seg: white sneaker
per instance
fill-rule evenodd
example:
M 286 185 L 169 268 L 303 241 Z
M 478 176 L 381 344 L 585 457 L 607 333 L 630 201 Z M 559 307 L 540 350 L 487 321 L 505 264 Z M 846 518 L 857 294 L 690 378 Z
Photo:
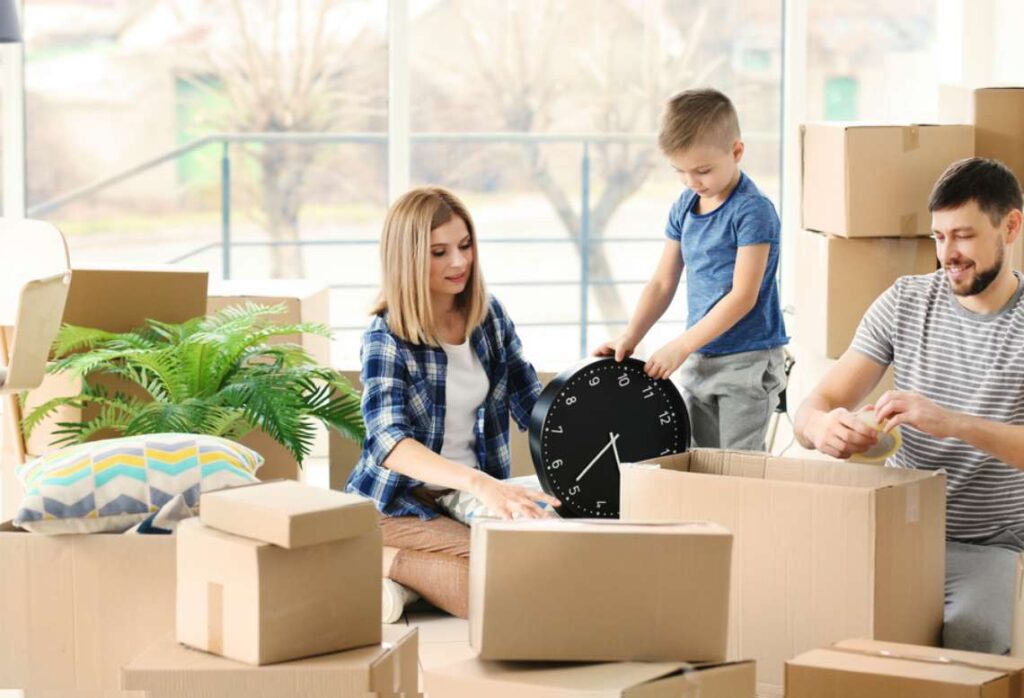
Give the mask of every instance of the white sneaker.
M 403 615 L 405 606 L 414 602 L 420 598 L 417 593 L 388 578 L 384 577 L 382 581 L 382 623 L 391 624 L 398 622 Z

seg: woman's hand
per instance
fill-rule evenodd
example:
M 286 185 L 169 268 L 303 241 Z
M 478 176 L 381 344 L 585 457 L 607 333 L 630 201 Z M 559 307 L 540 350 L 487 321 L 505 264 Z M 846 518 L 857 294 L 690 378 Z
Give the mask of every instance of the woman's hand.
M 521 518 L 549 518 L 551 514 L 540 507 L 537 502 L 543 502 L 555 507 L 560 506 L 560 501 L 541 491 L 509 484 L 478 471 L 479 475 L 469 492 L 479 499 L 491 510 L 504 519 Z

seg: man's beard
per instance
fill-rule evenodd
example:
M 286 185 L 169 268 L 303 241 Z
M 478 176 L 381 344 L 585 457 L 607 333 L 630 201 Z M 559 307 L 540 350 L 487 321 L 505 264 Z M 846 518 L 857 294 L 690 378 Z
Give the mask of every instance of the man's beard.
M 973 282 L 967 289 L 959 290 L 951 283 L 950 286 L 955 295 L 965 297 L 978 295 L 984 292 L 996 278 L 1002 270 L 1004 263 L 1005 252 L 1002 244 L 997 244 L 997 257 L 995 262 L 992 267 L 984 270 L 976 270 Z

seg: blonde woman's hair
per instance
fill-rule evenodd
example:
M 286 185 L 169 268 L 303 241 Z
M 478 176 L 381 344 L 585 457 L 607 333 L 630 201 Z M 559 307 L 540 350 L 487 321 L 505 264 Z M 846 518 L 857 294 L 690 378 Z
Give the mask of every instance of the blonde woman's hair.
M 480 269 L 476 235 L 472 219 L 463 202 L 451 192 L 439 187 L 421 187 L 405 193 L 389 209 L 383 228 L 380 247 L 381 261 L 381 293 L 371 313 L 380 314 L 386 311 L 389 330 L 398 337 L 413 344 L 440 345 L 439 336 L 431 302 L 429 287 L 431 232 L 457 216 L 463 220 L 469 233 L 473 252 L 473 259 L 466 287 L 455 297 L 455 307 L 465 314 L 467 337 L 482 323 L 487 313 L 487 293 Z

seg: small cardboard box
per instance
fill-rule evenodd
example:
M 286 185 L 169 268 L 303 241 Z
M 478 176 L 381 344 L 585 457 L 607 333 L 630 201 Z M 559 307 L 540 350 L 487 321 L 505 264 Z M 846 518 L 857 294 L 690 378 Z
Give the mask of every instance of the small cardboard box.
M 1024 659 L 978 653 L 866 640 L 839 641 L 828 648 L 809 651 L 786 663 L 786 698 L 937 698 L 1019 698 L 1024 695 Z
M 21 531 L 8 522 L 0 525 L 0 686 L 64 696 L 88 691 L 120 696 L 120 668 L 154 638 L 173 633 L 175 594 L 175 542 L 173 536 L 105 534 L 47 536 Z
M 184 647 L 168 639 L 151 646 L 128 663 L 123 670 L 123 686 L 128 689 L 145 690 L 148 698 L 331 698 L 410 698 L 417 695 L 418 671 L 418 629 L 404 626 L 377 626 L 384 642 L 357 649 L 261 667 L 255 667 Z
M 847 350 L 863 317 L 873 302 L 901 276 L 933 273 L 937 266 L 935 242 L 928 238 L 906 239 L 891 238 L 877 239 L 849 239 L 808 231 L 799 231 L 797 235 L 797 268 L 801 270 L 797 315 L 796 339 L 804 347 L 821 356 L 837 359 Z
M 1009 167 L 1020 182 L 1024 183 L 1024 87 L 993 87 L 975 90 L 973 108 L 975 128 L 975 151 L 977 156 L 997 159 Z M 1024 271 L 1024 236 L 1020 236 L 1009 259 L 1012 268 Z
M 285 480 L 232 488 L 202 494 L 200 500 L 200 517 L 204 524 L 215 529 L 290 549 L 319 544 L 364 534 L 378 527 L 379 516 L 372 502 L 366 498 Z
M 725 658 L 731 534 L 721 526 L 701 521 L 676 524 L 627 524 L 611 521 L 545 519 L 528 521 L 486 521 L 473 526 L 471 537 L 470 578 L 470 640 L 481 659 L 563 661 L 719 661 Z
M 927 203 L 930 191 L 941 174 L 952 162 L 974 155 L 974 131 L 970 125 L 883 125 L 824 123 L 813 123 L 802 126 L 803 170 L 803 228 L 848 237 L 909 237 L 930 235 L 931 229 Z
M 191 519 L 178 527 L 177 617 L 176 638 L 186 645 L 255 665 L 262 665 L 380 643 L 381 594 L 380 587 L 382 544 L 377 523 L 340 540 L 290 549 L 213 529 Z
M 925 645 L 938 644 L 943 618 L 945 551 L 945 474 L 940 471 L 903 470 L 833 461 L 773 457 L 757 453 L 696 449 L 687 453 L 652 459 L 649 465 L 621 469 L 622 520 L 711 520 L 728 528 L 734 535 L 728 657 L 752 657 L 757 663 L 759 695 L 781 695 L 784 662 L 801 652 L 855 636 Z
M 473 659 L 462 662 L 429 669 L 424 672 L 424 687 L 429 695 L 447 698 L 519 698 L 526 695 L 532 698 L 630 698 L 755 698 L 755 666 L 751 661 L 717 664 L 693 665 L 678 662 L 660 663 L 619 663 L 589 664 L 500 662 Z

